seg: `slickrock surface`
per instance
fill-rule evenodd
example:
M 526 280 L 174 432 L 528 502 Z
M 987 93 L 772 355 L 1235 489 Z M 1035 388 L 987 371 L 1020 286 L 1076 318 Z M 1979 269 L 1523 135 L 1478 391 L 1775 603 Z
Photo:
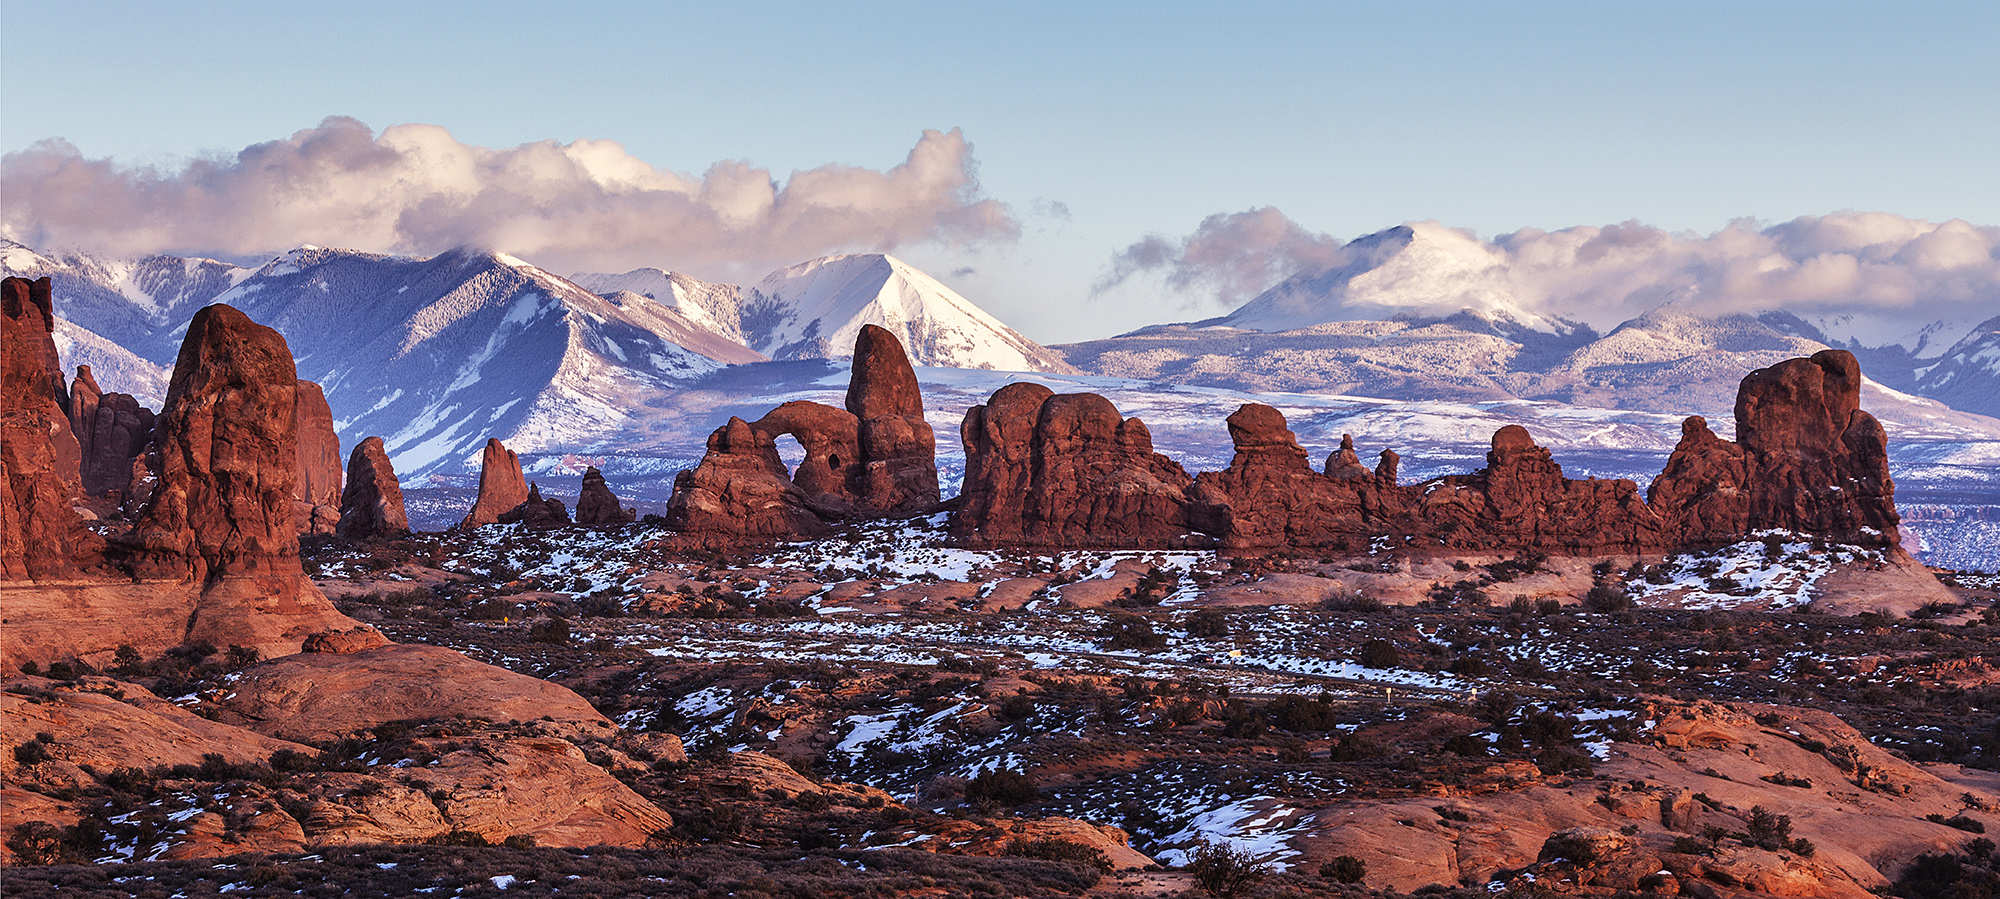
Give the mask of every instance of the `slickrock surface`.
M 316 741 L 340 738 L 386 722 L 409 719 L 461 717 L 496 722 L 535 722 L 547 717 L 549 727 L 565 733 L 603 734 L 612 730 L 609 722 L 574 692 L 548 682 L 477 662 L 455 651 L 430 646 L 393 644 L 346 654 L 317 652 L 292 655 L 253 667 L 234 685 L 233 696 L 221 703 L 222 720 L 285 739 Z

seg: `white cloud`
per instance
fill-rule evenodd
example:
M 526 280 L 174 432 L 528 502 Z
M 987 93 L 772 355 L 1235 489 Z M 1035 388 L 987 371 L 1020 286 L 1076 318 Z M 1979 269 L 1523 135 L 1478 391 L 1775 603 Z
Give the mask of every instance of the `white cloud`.
M 33 245 L 127 255 L 175 251 L 251 257 L 309 243 L 384 252 L 427 254 L 462 245 L 504 250 L 557 270 L 617 270 L 645 265 L 673 267 L 715 277 L 749 278 L 782 264 L 841 250 L 884 250 L 927 241 L 961 246 L 1015 239 L 1020 226 L 1006 205 L 982 195 L 970 144 L 959 131 L 925 131 L 902 162 L 883 170 L 830 164 L 779 178 L 744 161 L 719 161 L 697 178 L 657 168 L 609 140 L 545 141 L 498 149 L 465 145 L 440 126 L 404 123 L 377 133 L 356 119 L 333 117 L 284 139 L 252 145 L 233 155 L 196 159 L 176 169 L 134 168 L 84 156 L 60 138 L 44 141 L 0 159 L 0 230 Z
M 1605 329 L 1666 303 L 1703 314 L 1786 311 L 1812 316 L 1895 316 L 1907 311 L 1917 318 L 1974 321 L 2000 314 L 2000 229 L 1956 220 L 1940 223 L 1875 212 L 1842 212 L 1765 225 L 1743 219 L 1710 234 L 1671 232 L 1636 222 L 1545 231 L 1529 228 L 1478 242 L 1484 253 L 1450 249 L 1439 256 L 1480 258 L 1481 280 L 1532 314 L 1572 318 Z M 1333 238 L 1298 225 L 1273 208 L 1209 217 L 1185 238 L 1151 236 L 1116 253 L 1104 284 L 1116 284 L 1140 272 L 1163 271 L 1170 289 L 1210 289 L 1227 306 L 1295 274 L 1356 263 L 1362 251 L 1329 250 Z M 1435 236 L 1454 233 L 1431 223 L 1419 223 L 1419 232 Z M 1398 279 L 1407 290 L 1423 290 L 1420 278 Z M 1423 297 L 1401 297 L 1410 308 L 1421 308 Z

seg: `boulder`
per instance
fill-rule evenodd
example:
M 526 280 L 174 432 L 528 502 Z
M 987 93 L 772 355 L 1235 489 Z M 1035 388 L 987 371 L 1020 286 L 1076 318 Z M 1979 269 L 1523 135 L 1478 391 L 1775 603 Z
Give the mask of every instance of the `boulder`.
M 961 507 L 952 513 L 949 525 L 953 537 L 968 545 L 991 545 L 1127 547 L 1184 545 L 1189 542 L 1188 494 L 1192 481 L 1179 465 L 1153 451 L 1149 430 L 1136 418 L 1124 419 L 1107 399 L 1093 393 L 1057 395 L 1039 385 L 1013 384 L 996 391 L 987 403 L 969 409 L 961 427 L 967 460 Z
M 409 527 L 402 492 L 380 437 L 370 436 L 355 446 L 349 457 L 345 484 L 341 499 L 341 512 L 335 531 L 340 538 L 352 540 L 382 539 L 408 533 Z
M 159 484 L 126 545 L 130 566 L 141 577 L 177 577 L 205 584 L 222 578 L 274 575 L 296 579 L 301 576 L 293 505 L 297 481 L 298 452 L 295 422 L 298 382 L 291 354 L 282 336 L 227 305 L 215 304 L 196 312 L 183 342 L 158 423 Z
M 4 307 L 4 328 L 0 330 L 0 513 L 0 578 L 12 580 L 60 578 L 77 574 L 94 560 L 99 541 L 85 529 L 73 505 L 80 492 L 80 447 L 70 427 L 53 338 L 53 311 L 48 278 L 31 281 L 9 277 L 0 284 L 0 307 Z
M 596 467 L 588 467 L 583 477 L 575 517 L 576 524 L 589 525 L 619 524 L 633 521 L 637 514 L 620 506 L 617 498 L 610 490 L 603 476 Z
M 508 449 L 496 438 L 489 438 L 482 452 L 478 495 L 474 505 L 460 524 L 460 528 L 474 528 L 499 521 L 504 514 L 520 505 L 528 499 L 529 487 L 516 453 Z
M 531 528 L 541 529 L 558 527 L 570 524 L 571 520 L 566 507 L 560 500 L 543 498 L 537 485 L 531 485 L 528 496 L 524 501 L 499 517 L 498 522 L 503 524 L 522 523 Z
M 342 463 L 338 437 L 334 430 L 332 412 L 318 383 L 301 379 L 297 383 L 294 419 L 298 437 L 294 511 L 295 527 L 300 534 L 331 534 L 338 524 L 342 491 Z

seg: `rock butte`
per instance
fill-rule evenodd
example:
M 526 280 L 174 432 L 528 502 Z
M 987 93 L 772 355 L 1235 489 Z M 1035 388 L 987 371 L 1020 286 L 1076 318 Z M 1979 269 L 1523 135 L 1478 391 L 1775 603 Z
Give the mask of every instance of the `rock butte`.
M 349 458 L 346 481 L 341 500 L 341 511 L 335 534 L 346 539 L 378 539 L 408 533 L 409 527 L 402 493 L 380 437 L 371 436 L 356 445 Z
M 459 525 L 463 528 L 473 528 L 497 522 L 503 515 L 528 500 L 529 488 L 516 453 L 508 449 L 496 438 L 489 438 L 482 451 L 478 493 L 474 505 Z

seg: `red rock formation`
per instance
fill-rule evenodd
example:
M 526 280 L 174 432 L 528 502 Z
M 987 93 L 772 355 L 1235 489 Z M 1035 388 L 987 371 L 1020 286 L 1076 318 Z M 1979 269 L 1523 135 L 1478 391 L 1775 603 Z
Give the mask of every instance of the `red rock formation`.
M 867 324 L 858 332 L 845 406 L 859 421 L 858 435 L 864 468 L 861 483 L 853 487 L 862 517 L 883 517 L 921 514 L 935 508 L 941 500 L 934 458 L 934 433 L 924 417 L 921 393 L 912 367 L 902 345 L 890 331 Z
M 829 528 L 808 505 L 804 492 L 790 479 L 778 454 L 773 436 L 738 418 L 734 418 L 709 436 L 703 460 L 697 467 L 678 473 L 665 518 L 668 525 L 691 535 L 736 538 L 783 539 L 824 534 Z
M 1879 423 L 1859 406 L 1861 375 L 1856 359 L 1844 350 L 1824 350 L 1807 359 L 1793 359 L 1750 373 L 1741 384 L 1735 407 L 1737 443 L 1716 439 L 1700 418 L 1690 418 L 1665 471 L 1649 490 L 1652 503 L 1673 524 L 1678 541 L 1697 544 L 1723 541 L 1762 529 L 1784 529 L 1862 545 L 1893 546 L 1901 541 L 1887 461 L 1886 437 Z
M 294 513 L 296 528 L 300 534 L 331 534 L 338 522 L 342 489 L 342 464 L 338 437 L 334 430 L 331 410 L 319 385 L 312 381 L 300 379 L 297 384 L 294 420 L 298 437 Z
M 0 337 L 0 577 L 9 580 L 58 578 L 74 574 L 93 561 L 98 541 L 83 526 L 72 504 L 79 492 L 79 447 L 62 404 L 64 397 L 53 338 L 53 316 L 48 278 L 32 282 L 9 277 L 0 286 L 0 306 L 4 306 L 4 337 Z
M 856 488 L 865 482 L 867 468 L 860 446 L 860 423 L 856 416 L 842 409 L 811 401 L 790 401 L 750 424 L 752 428 L 772 439 L 788 435 L 798 440 L 805 454 L 790 478 L 803 495 L 806 505 L 824 520 L 835 520 L 863 515 Z
M 92 440 L 96 415 L 102 394 L 89 365 L 77 365 L 76 376 L 70 386 L 66 408 L 71 430 L 79 445 L 80 468 L 88 468 L 92 457 Z M 82 488 L 85 494 L 97 494 L 86 483 Z
M 584 474 L 575 515 L 576 524 L 587 525 L 620 524 L 632 521 L 636 516 L 634 511 L 620 506 L 617 498 L 610 490 L 604 478 L 597 468 L 589 467 Z
M 356 446 L 350 454 L 341 502 L 341 513 L 334 533 L 343 539 L 364 540 L 392 537 L 408 533 L 409 527 L 402 492 L 380 437 L 370 436 Z
M 130 559 L 136 573 L 146 577 L 181 577 L 204 583 L 229 576 L 299 575 L 298 544 L 292 508 L 298 460 L 295 421 L 298 383 L 291 354 L 282 336 L 227 305 L 215 304 L 196 312 L 184 339 L 158 424 L 159 486 L 132 535 Z
M 528 496 L 523 502 L 499 517 L 498 522 L 504 524 L 523 523 L 532 528 L 551 528 L 571 524 L 566 506 L 559 499 L 543 499 L 537 485 L 531 484 Z
M 64 544 L 56 532 L 35 541 L 59 565 L 26 567 L 37 583 L 8 590 L 9 625 L 0 631 L 0 650 L 10 660 L 46 660 L 108 654 L 119 645 L 131 645 L 144 656 L 187 643 L 246 647 L 269 657 L 293 652 L 313 632 L 357 626 L 339 613 L 303 578 L 290 509 L 296 448 L 293 414 L 297 380 L 283 339 L 226 306 L 211 306 L 196 314 L 178 360 L 157 434 L 158 488 L 133 529 L 99 553 L 85 540 Z M 10 493 L 15 493 L 14 453 L 46 458 L 51 442 L 45 429 L 29 439 L 8 439 Z M 42 416 L 66 434 L 68 423 L 44 394 Z M 114 394 L 102 396 L 94 417 L 101 422 L 118 411 Z M 35 526 L 44 511 L 32 505 L 19 520 Z
M 502 515 L 515 508 L 528 499 L 529 489 L 516 453 L 508 449 L 496 438 L 490 438 L 483 449 L 478 495 L 474 505 L 460 524 L 461 528 L 474 528 L 499 521 Z
M 147 451 L 156 422 L 156 416 L 133 396 L 121 393 L 106 393 L 97 398 L 93 415 L 89 423 L 89 435 L 81 469 L 83 490 L 89 495 L 112 498 L 121 502 L 131 494 L 134 460 Z
M 894 335 L 873 325 L 862 327 L 857 343 L 845 410 L 809 401 L 787 402 L 752 424 L 735 418 L 710 435 L 707 452 L 698 468 L 679 474 L 667 518 L 672 525 L 694 537 L 733 539 L 801 537 L 825 533 L 835 521 L 921 514 L 939 506 L 933 433 L 923 416 L 921 397 L 912 367 Z M 788 473 L 776 450 L 777 437 L 794 436 L 806 452 L 796 472 Z
M 1123 419 L 1111 402 L 1095 394 L 1055 395 L 1039 385 L 1019 384 L 1001 388 L 985 405 L 970 408 L 960 429 L 968 450 L 963 506 L 952 514 L 950 529 L 955 538 L 970 545 L 1084 546 L 1170 546 L 1190 542 L 1187 493 L 1192 482 L 1179 465 L 1153 451 L 1150 433 L 1138 419 Z

